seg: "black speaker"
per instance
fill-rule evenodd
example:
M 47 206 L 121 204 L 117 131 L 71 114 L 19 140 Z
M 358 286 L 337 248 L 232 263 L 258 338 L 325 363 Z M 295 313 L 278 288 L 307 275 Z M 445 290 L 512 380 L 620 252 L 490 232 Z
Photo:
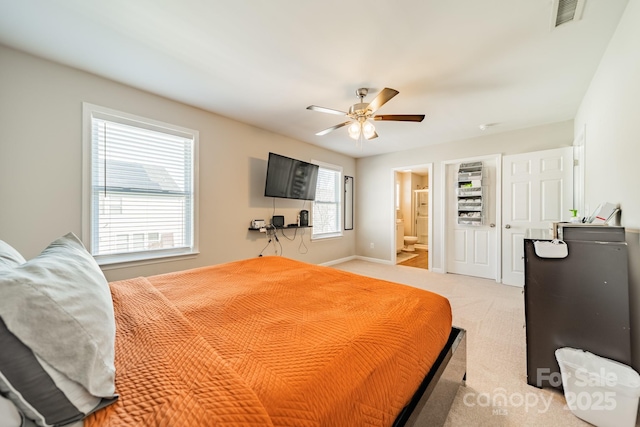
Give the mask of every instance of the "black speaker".
M 305 227 L 309 225 L 309 212 L 306 210 L 301 210 L 300 213 L 300 226 L 305 226 Z
M 284 216 L 278 215 L 274 215 L 272 218 L 271 222 L 273 227 L 280 228 L 282 228 L 284 225 Z

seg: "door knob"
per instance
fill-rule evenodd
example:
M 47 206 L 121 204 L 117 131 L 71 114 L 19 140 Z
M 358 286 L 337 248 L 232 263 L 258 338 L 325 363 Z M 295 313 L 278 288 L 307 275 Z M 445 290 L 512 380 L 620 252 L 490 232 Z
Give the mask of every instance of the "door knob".
M 506 226 L 505 224 L 505 229 L 510 229 L 511 227 L 508 223 Z
M 493 224 L 492 222 L 489 226 L 492 228 L 496 227 L 495 226 L 494 222 Z

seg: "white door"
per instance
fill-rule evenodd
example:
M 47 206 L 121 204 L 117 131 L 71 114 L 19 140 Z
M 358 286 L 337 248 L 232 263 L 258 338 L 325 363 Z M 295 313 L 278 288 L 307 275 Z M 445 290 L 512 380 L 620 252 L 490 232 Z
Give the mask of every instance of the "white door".
M 502 282 L 509 285 L 524 286 L 524 237 L 527 229 L 549 229 L 552 222 L 568 220 L 573 203 L 573 147 L 555 149 L 507 156 L 503 157 L 503 205 L 502 218 L 503 222 L 502 237 Z
M 497 274 L 497 234 L 495 226 L 496 218 L 495 206 L 496 196 L 496 168 L 497 162 L 495 158 L 484 158 L 479 160 L 483 162 L 483 174 L 482 185 L 484 189 L 483 201 L 484 207 L 484 219 L 481 225 L 460 225 L 457 220 L 458 214 L 456 192 L 458 181 L 458 170 L 460 163 L 447 164 L 446 169 L 446 178 L 445 182 L 447 194 L 446 225 L 446 272 L 495 279 Z

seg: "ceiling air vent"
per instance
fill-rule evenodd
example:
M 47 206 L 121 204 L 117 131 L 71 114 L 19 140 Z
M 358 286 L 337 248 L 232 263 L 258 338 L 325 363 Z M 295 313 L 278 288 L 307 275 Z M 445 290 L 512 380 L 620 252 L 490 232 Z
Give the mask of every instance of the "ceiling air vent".
M 552 14 L 553 12 L 552 21 L 552 29 L 566 23 L 579 20 L 581 18 L 585 0 L 553 0 Z

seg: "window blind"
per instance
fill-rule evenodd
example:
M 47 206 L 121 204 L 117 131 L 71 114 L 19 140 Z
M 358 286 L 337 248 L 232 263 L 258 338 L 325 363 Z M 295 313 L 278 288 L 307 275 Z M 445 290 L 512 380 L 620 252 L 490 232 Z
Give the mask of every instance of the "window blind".
M 91 175 L 92 216 L 91 221 L 91 252 L 95 257 L 137 253 L 160 253 L 177 249 L 193 248 L 194 238 L 194 137 L 181 132 L 102 114 L 93 114 L 91 120 L 91 146 L 92 150 Z
M 317 238 L 334 237 L 341 236 L 341 193 L 342 173 L 341 168 L 320 165 L 318 175 L 315 200 L 313 204 L 313 220 L 312 237 Z

